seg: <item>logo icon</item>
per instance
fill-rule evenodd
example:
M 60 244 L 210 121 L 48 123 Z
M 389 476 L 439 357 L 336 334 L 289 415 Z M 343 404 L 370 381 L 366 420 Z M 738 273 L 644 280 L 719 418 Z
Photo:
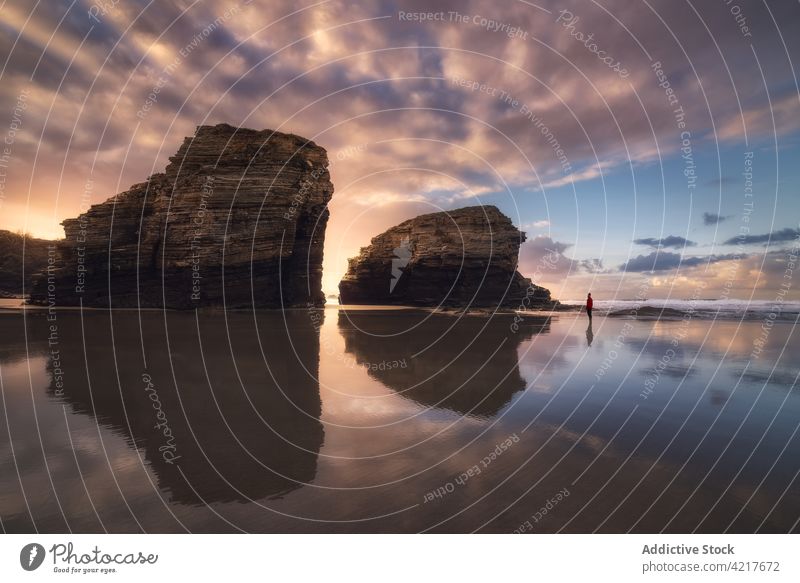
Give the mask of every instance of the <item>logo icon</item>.
M 412 254 L 410 247 L 410 236 L 406 236 L 402 238 L 399 246 L 393 249 L 394 258 L 392 260 L 391 267 L 390 294 L 391 294 L 400 278 L 404 274 L 403 269 L 410 261 Z
M 40 567 L 44 560 L 46 552 L 43 546 L 37 543 L 29 543 L 23 547 L 20 553 L 20 563 L 23 569 L 27 571 L 33 571 Z

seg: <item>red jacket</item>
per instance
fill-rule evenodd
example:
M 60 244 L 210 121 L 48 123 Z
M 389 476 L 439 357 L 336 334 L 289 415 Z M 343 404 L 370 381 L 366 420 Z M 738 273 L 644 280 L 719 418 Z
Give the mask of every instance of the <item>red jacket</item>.
M 589 297 L 588 299 L 587 297 L 586 308 L 589 310 L 591 310 L 593 306 L 593 301 L 591 297 Z

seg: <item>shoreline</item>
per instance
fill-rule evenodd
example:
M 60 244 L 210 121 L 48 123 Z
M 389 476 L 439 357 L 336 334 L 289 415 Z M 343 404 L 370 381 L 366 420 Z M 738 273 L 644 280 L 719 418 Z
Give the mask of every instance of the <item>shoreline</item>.
M 148 307 L 133 307 L 57 306 L 53 307 L 26 303 L 24 298 L 0 298 L 0 315 L 27 312 L 32 314 L 56 311 L 61 313 L 78 312 L 157 312 L 215 314 L 220 313 L 287 312 L 329 310 L 349 312 L 398 313 L 421 313 L 461 317 L 481 317 L 485 318 L 500 317 L 550 317 L 565 314 L 585 315 L 585 311 L 582 305 L 560 303 L 556 307 L 533 310 L 517 310 L 508 308 L 436 306 L 342 304 L 334 303 L 312 306 L 294 306 L 285 308 L 202 306 L 192 309 L 183 309 Z M 768 317 L 773 321 L 790 323 L 800 321 L 800 302 L 788 302 L 778 307 L 771 304 L 752 304 L 741 300 L 725 303 L 714 301 L 714 306 L 685 307 L 678 300 L 672 305 L 641 304 L 622 307 L 623 301 L 617 302 L 609 301 L 610 306 L 595 307 L 594 315 L 603 318 L 645 321 L 677 321 L 688 319 L 715 321 L 758 321 Z
M 10 305 L 4 306 L 0 301 L 0 313 L 29 311 L 34 312 L 46 312 L 52 310 L 63 312 L 77 312 L 82 311 L 93 312 L 126 311 L 185 313 L 198 312 L 202 313 L 233 312 L 273 312 L 318 310 L 333 309 L 347 311 L 410 312 L 422 312 L 446 315 L 461 315 L 482 316 L 503 315 L 510 316 L 522 314 L 540 315 L 567 312 L 578 312 L 578 309 L 549 309 L 520 311 L 507 308 L 467 308 L 390 305 L 335 304 L 329 303 L 318 306 L 296 306 L 281 308 L 266 308 L 262 307 L 252 308 L 243 307 L 229 308 L 222 306 L 204 306 L 193 309 L 183 309 L 148 307 L 118 307 L 114 308 L 90 306 L 56 306 L 52 307 L 43 305 L 22 303 L 16 306 Z

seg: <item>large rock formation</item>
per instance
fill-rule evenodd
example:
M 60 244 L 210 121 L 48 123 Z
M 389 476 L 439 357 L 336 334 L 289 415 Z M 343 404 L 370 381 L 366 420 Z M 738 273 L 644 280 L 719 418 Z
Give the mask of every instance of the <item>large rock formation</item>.
M 476 206 L 423 215 L 404 222 L 373 238 L 370 246 L 362 249 L 358 257 L 350 259 L 348 271 L 339 285 L 341 304 L 480 307 L 499 307 L 521 309 L 550 307 L 554 304 L 547 289 L 535 285 L 516 271 L 519 247 L 525 240 L 525 233 L 520 231 L 495 206 Z
M 237 128 L 225 124 L 199 127 L 193 137 L 187 138 L 164 171 L 92 208 L 86 214 L 63 222 L 66 238 L 62 244 L 59 268 L 49 270 L 32 293 L 33 302 L 91 306 L 190 308 L 209 305 L 275 307 L 324 304 L 321 282 L 324 234 L 329 214 L 327 205 L 333 193 L 325 150 L 304 138 L 288 134 Z

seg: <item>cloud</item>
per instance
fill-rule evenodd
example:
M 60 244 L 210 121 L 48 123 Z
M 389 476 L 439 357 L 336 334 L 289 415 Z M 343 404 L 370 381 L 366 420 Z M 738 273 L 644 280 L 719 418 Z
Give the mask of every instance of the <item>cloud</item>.
M 536 281 L 546 281 L 563 280 L 567 277 L 583 274 L 600 275 L 614 273 L 614 269 L 606 267 L 601 258 L 575 259 L 564 254 L 573 244 L 556 241 L 548 236 L 540 235 L 525 243 L 520 247 L 519 271 L 524 275 L 532 278 Z
M 526 244 L 529 249 L 534 249 L 542 253 L 547 253 L 554 251 L 558 253 L 562 253 L 567 249 L 572 246 L 572 244 L 556 241 L 550 237 L 545 235 L 538 235 Z
M 659 251 L 655 251 L 647 255 L 640 255 L 631 259 L 619 266 L 619 270 L 625 272 L 651 272 L 671 270 L 680 267 L 695 267 L 727 260 L 738 259 L 739 255 L 733 254 L 704 256 L 690 256 L 686 257 L 676 253 Z
M 715 225 L 723 222 L 732 216 L 723 216 L 715 213 L 703 212 L 703 222 L 705 226 Z
M 619 266 L 619 270 L 625 272 L 646 272 L 657 271 L 675 268 L 681 263 L 681 255 L 669 252 L 659 252 L 655 251 L 647 255 L 640 255 L 629 260 Z
M 788 242 L 800 238 L 800 229 L 790 228 L 786 228 L 769 233 L 757 235 L 743 235 L 731 238 L 723 242 L 724 245 L 749 244 Z
M 550 226 L 551 224 L 549 220 L 539 220 L 523 224 L 521 227 L 523 230 L 528 229 L 537 229 L 546 228 Z
M 588 273 L 595 274 L 605 274 L 612 273 L 614 269 L 607 268 L 605 267 L 602 259 L 596 258 L 581 260 L 578 263 L 580 268 Z
M 719 138 L 724 140 L 741 139 L 748 135 L 762 135 L 771 133 L 781 135 L 800 129 L 800 102 L 796 94 L 783 96 L 771 100 L 769 103 L 743 110 L 743 115 L 734 115 L 720 127 L 718 134 Z
M 563 253 L 573 245 L 564 242 L 554 241 L 550 236 L 539 235 L 523 244 L 520 249 L 519 270 L 523 275 L 536 279 L 547 278 L 556 275 L 562 276 L 568 273 L 576 271 L 578 267 L 577 263 Z
M 740 255 L 721 255 L 709 257 L 686 257 L 680 265 L 680 269 L 668 269 L 652 272 L 648 271 L 654 260 L 650 257 L 644 271 L 620 271 L 614 270 L 610 273 L 594 274 L 580 270 L 574 271 L 567 276 L 558 275 L 542 282 L 558 299 L 578 299 L 582 297 L 576 290 L 591 289 L 596 299 L 632 297 L 643 283 L 647 284 L 647 294 L 649 298 L 690 297 L 702 289 L 702 297 L 717 297 L 750 298 L 774 302 L 785 281 L 786 270 L 791 268 L 791 249 Z M 660 266 L 678 264 L 674 256 L 667 261 L 662 261 Z
M 565 176 L 560 176 L 556 178 L 547 179 L 541 186 L 533 189 L 535 191 L 544 188 L 558 188 L 578 182 L 593 180 L 603 175 L 622 162 L 622 160 L 608 160 L 596 164 L 592 164 L 580 170 L 572 172 Z
M 697 243 L 679 236 L 674 236 L 670 235 L 663 238 L 656 239 L 654 238 L 646 238 L 634 239 L 634 243 L 655 248 L 681 248 L 698 245 Z

